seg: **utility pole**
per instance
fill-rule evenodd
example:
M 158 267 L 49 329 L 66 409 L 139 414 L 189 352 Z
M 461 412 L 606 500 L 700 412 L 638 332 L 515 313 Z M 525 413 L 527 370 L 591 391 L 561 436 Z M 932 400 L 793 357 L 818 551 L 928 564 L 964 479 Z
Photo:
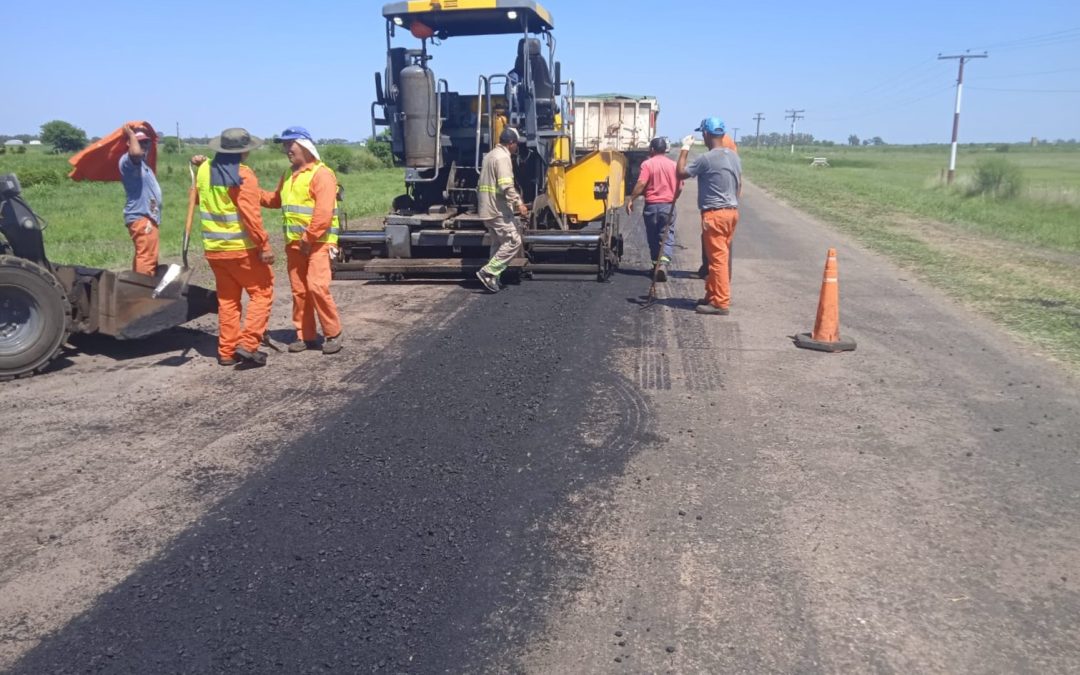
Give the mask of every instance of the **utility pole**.
M 756 147 L 760 148 L 760 126 L 761 122 L 764 118 L 763 113 L 760 112 L 756 113 L 754 118 L 756 121 L 755 144 Z
M 981 58 L 988 58 L 988 53 L 978 54 L 946 55 L 938 54 L 938 60 L 957 59 L 959 62 L 954 115 L 949 166 L 947 176 L 947 184 L 952 185 L 954 177 L 956 161 L 961 101 L 964 66 L 966 59 Z
M 794 109 L 785 110 L 789 115 L 785 115 L 785 119 L 791 119 L 791 134 L 790 138 L 791 146 L 791 154 L 794 154 L 795 130 L 795 125 L 797 120 L 806 118 L 800 114 L 806 111 L 804 109 L 792 110 Z
M 176 130 L 177 146 L 178 148 L 182 147 L 182 144 L 180 140 L 180 126 L 178 120 L 176 123 Z
M 733 137 L 733 141 L 737 143 L 738 138 L 737 136 L 739 129 L 738 127 L 733 127 L 733 131 L 734 133 Z

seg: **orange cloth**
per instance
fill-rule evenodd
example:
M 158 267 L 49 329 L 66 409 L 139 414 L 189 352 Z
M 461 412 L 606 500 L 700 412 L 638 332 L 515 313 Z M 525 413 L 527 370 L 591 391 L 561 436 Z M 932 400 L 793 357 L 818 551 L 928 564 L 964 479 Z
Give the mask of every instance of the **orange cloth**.
M 724 134 L 721 138 L 721 146 L 729 149 L 734 152 L 738 153 L 738 149 L 736 143 L 733 141 L 731 136 Z
M 729 257 L 731 244 L 738 220 L 738 211 L 734 209 L 719 209 L 702 212 L 703 241 L 709 263 L 708 276 L 706 282 L 706 299 L 713 306 L 726 309 L 730 306 L 730 294 Z
M 256 246 L 255 251 L 271 252 L 271 248 L 268 235 L 264 228 L 261 214 L 260 199 L 261 195 L 256 174 L 248 166 L 241 164 L 239 168 L 240 185 L 229 187 L 228 192 L 230 198 L 236 207 L 241 223 L 249 238 Z M 243 250 L 234 251 L 208 251 L 204 253 L 208 260 L 238 259 L 247 257 L 249 251 Z
M 134 272 L 153 277 L 157 268 L 159 252 L 159 229 L 150 218 L 143 217 L 127 225 L 129 234 L 134 244 L 135 250 L 132 266 Z
M 238 346 L 252 352 L 257 350 L 267 329 L 273 302 L 273 273 L 271 267 L 260 260 L 258 250 L 248 250 L 242 258 L 210 258 L 209 263 L 215 275 L 218 302 L 219 330 L 218 353 L 220 358 L 228 359 L 233 357 Z M 245 290 L 250 298 L 244 323 L 241 328 L 242 294 Z
M 68 177 L 74 180 L 107 181 L 120 181 L 119 160 L 129 149 L 127 135 L 122 127 L 80 151 L 68 160 L 73 167 Z M 127 125 L 145 129 L 152 140 L 151 148 L 144 159 L 156 175 L 157 146 L 157 133 L 149 123 L 144 121 L 132 121 Z
M 290 246 L 286 248 L 288 271 L 293 299 L 293 321 L 299 340 L 314 341 L 317 336 L 315 318 L 317 313 L 325 337 L 337 337 L 342 331 L 337 309 L 330 292 L 331 272 L 330 246 L 324 244 L 313 244 L 310 250 L 310 255 L 304 255 L 297 246 Z
M 315 203 L 312 219 L 302 238 L 304 242 L 314 245 L 331 227 L 337 196 L 337 180 L 329 170 L 318 170 L 313 176 L 309 186 L 309 195 L 314 199 Z M 260 202 L 262 206 L 269 208 L 281 208 L 281 192 L 284 182 L 283 175 L 274 192 L 262 191 Z M 292 172 L 293 178 L 306 171 L 316 170 L 316 162 L 311 162 Z M 295 242 L 288 245 L 295 247 L 299 244 Z

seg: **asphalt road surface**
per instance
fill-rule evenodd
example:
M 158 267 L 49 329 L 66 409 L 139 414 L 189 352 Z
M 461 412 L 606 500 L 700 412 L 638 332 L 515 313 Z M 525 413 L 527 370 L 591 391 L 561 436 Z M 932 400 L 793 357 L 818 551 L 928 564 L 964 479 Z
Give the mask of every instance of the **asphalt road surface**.
M 16 673 L 619 672 L 1075 672 L 1080 669 L 1080 402 L 1075 378 L 879 258 L 749 185 L 738 227 L 731 316 L 704 317 L 692 312 L 703 283 L 683 273 L 661 287 L 659 304 L 643 311 L 636 304 L 648 287 L 639 222 L 633 221 L 627 265 L 609 284 L 577 279 L 538 279 L 487 297 L 470 285 L 449 288 L 432 312 L 463 306 L 449 321 L 416 326 L 396 357 L 365 366 L 365 390 L 332 406 L 171 543 L 13 666 Z M 855 353 L 825 354 L 795 349 L 789 336 L 812 328 L 825 251 L 839 249 L 842 333 L 859 343 Z M 680 208 L 678 269 L 695 270 L 700 256 L 692 188 Z

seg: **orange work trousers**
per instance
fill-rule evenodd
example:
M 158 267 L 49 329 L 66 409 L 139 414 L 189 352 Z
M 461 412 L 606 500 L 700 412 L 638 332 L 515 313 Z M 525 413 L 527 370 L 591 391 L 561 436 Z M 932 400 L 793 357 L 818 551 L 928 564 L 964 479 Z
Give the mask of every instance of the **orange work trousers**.
M 260 345 L 264 334 L 267 330 L 273 302 L 273 273 L 271 267 L 260 259 L 258 252 L 251 250 L 245 257 L 229 258 L 207 258 L 215 276 L 218 300 L 219 330 L 218 354 L 221 359 L 232 358 L 238 345 L 253 353 Z M 242 310 L 242 293 L 246 291 L 250 299 L 242 328 L 241 323 Z
M 702 212 L 702 223 L 703 241 L 709 263 L 708 276 L 706 282 L 706 299 L 713 306 L 725 309 L 729 307 L 731 299 L 730 292 L 730 278 L 729 273 L 731 244 L 738 220 L 738 211 L 734 209 L 717 209 Z
M 157 269 L 159 249 L 159 234 L 158 227 L 150 218 L 142 217 L 127 225 L 130 236 L 134 244 L 135 251 L 132 266 L 134 272 L 153 277 Z
M 293 322 L 296 329 L 298 339 L 310 342 L 317 340 L 317 331 L 315 319 L 317 315 L 325 337 L 329 338 L 336 337 L 342 332 L 339 314 L 330 292 L 331 272 L 330 246 L 317 243 L 311 246 L 309 255 L 304 255 L 299 249 L 299 243 L 290 243 L 286 248 L 288 272 L 293 300 Z

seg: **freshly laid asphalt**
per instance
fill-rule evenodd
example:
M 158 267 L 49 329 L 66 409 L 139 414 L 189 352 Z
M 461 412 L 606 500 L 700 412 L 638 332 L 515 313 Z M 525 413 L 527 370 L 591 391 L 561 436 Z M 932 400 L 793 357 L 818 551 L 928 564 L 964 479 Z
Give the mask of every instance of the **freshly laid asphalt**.
M 16 672 L 312 672 L 386 669 L 390 672 L 471 671 L 469 663 L 528 635 L 529 597 L 543 595 L 559 572 L 547 563 L 548 534 L 534 527 L 572 492 L 621 472 L 633 442 L 627 437 L 598 451 L 582 442 L 581 427 L 589 424 L 589 400 L 617 380 L 608 357 L 628 317 L 627 296 L 642 293 L 643 277 L 623 275 L 604 285 L 591 280 L 540 280 L 509 287 L 501 295 L 477 298 L 444 329 L 415 337 L 385 373 L 356 373 L 372 382 L 369 394 L 316 420 L 296 419 L 314 430 L 259 476 L 251 480 L 153 561 L 99 601 L 96 607 L 21 661 Z M 485 618 L 508 605 L 516 608 L 512 635 L 484 628 Z M 461 304 L 480 291 L 473 285 L 452 292 L 446 301 Z M 614 410 L 615 425 L 624 424 L 641 411 Z

